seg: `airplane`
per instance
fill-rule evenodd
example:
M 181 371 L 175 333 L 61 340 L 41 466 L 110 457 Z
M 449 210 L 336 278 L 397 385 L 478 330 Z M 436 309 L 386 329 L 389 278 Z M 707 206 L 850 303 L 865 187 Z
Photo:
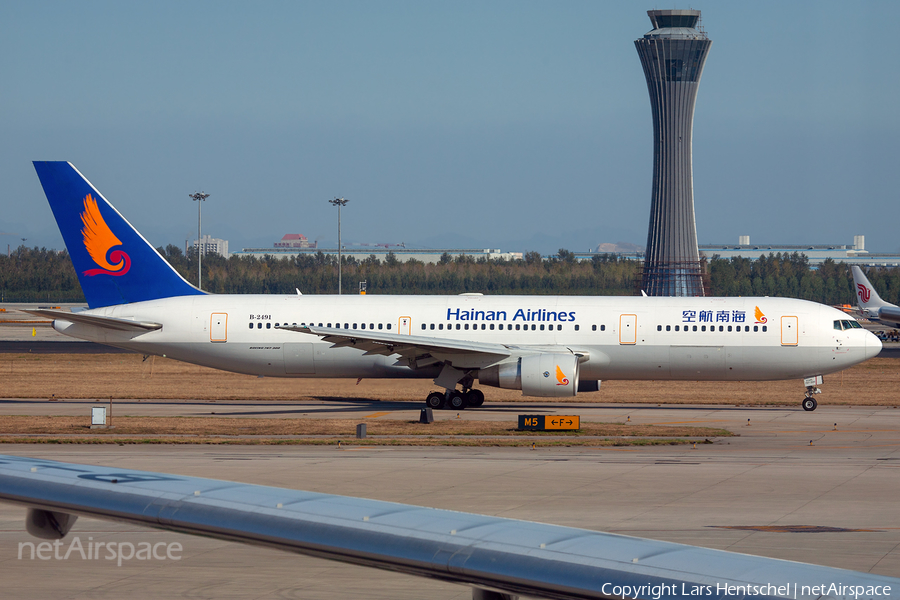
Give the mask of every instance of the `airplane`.
M 854 264 L 851 268 L 858 299 L 858 307 L 861 313 L 871 320 L 891 323 L 896 327 L 900 327 L 900 307 L 882 300 L 860 268 Z
M 52 319 L 55 330 L 80 339 L 224 370 L 261 376 L 309 378 L 430 378 L 443 390 L 429 393 L 427 407 L 460 409 L 482 406 L 485 396 L 474 384 L 519 390 L 527 397 L 573 397 L 579 392 L 597 391 L 602 379 L 739 381 L 802 379 L 807 389 L 802 408 L 815 411 L 823 375 L 842 370 L 879 354 L 882 342 L 841 311 L 809 301 L 782 298 L 518 296 L 492 296 L 469 293 L 452 296 L 373 295 L 244 295 L 208 294 L 188 283 L 76 168 L 66 161 L 33 163 L 76 269 L 89 309 L 79 312 L 33 310 L 28 312 Z
M 79 515 L 265 547 L 471 586 L 473 600 L 515 600 L 519 595 L 560 600 L 613 599 L 667 600 L 686 597 L 769 598 L 872 600 L 895 597 L 900 585 L 898 578 L 562 526 L 365 499 L 177 475 L 0 455 L 0 500 L 26 507 L 26 530 L 36 538 L 54 542 L 19 542 L 20 552 L 48 556 L 69 556 L 78 537 L 65 549 L 60 541 L 70 532 Z M 77 549 L 95 560 L 109 559 L 116 542 L 77 542 Z M 146 558 L 160 549 L 144 541 Z

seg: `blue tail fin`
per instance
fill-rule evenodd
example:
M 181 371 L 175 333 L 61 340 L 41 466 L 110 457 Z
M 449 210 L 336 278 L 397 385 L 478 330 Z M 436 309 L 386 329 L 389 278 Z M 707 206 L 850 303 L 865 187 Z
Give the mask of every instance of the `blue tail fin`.
M 165 260 L 92 185 L 74 166 L 67 162 L 42 162 L 34 161 L 34 165 L 77 273 L 83 291 L 90 308 L 94 308 L 178 296 L 204 294 L 178 274 Z

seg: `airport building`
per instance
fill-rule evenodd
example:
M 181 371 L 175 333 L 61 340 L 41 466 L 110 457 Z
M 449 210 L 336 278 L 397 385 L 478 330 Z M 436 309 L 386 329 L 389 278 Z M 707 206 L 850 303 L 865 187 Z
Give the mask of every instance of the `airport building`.
M 195 251 L 199 247 L 202 254 L 205 255 L 217 254 L 226 258 L 230 256 L 228 249 L 228 241 L 223 239 L 213 238 L 207 234 L 201 237 L 200 241 L 196 240 L 193 241 L 193 247 Z
M 810 266 L 816 266 L 829 259 L 839 263 L 843 262 L 849 265 L 893 267 L 900 266 L 900 254 L 881 254 L 871 253 L 865 250 L 865 235 L 855 235 L 853 244 L 805 245 L 771 244 L 750 244 L 750 236 L 739 236 L 738 244 L 707 244 L 699 247 L 701 256 L 708 258 L 715 256 L 722 258 L 742 257 L 755 260 L 764 255 L 775 254 L 789 254 L 798 253 L 807 256 Z
M 382 247 L 364 248 L 353 247 L 341 249 L 341 254 L 345 257 L 352 257 L 358 262 L 362 262 L 373 256 L 383 263 L 391 254 L 399 262 L 414 260 L 426 263 L 439 263 L 444 253 L 454 259 L 462 255 L 469 256 L 476 260 L 483 258 L 490 260 L 514 260 L 523 258 L 523 252 L 503 252 L 499 249 L 421 249 L 399 248 L 390 249 Z M 258 258 L 269 256 L 288 258 L 305 255 L 314 256 L 320 252 L 326 255 L 338 255 L 338 249 L 298 248 L 245 248 L 240 252 L 233 253 L 238 256 L 254 256 Z
M 648 10 L 653 29 L 635 42 L 649 90 L 654 132 L 654 151 L 650 222 L 640 289 L 652 296 L 706 296 L 705 275 L 701 269 L 694 212 L 692 174 L 692 126 L 695 103 L 703 67 L 712 43 L 699 24 L 701 14 L 700 10 Z

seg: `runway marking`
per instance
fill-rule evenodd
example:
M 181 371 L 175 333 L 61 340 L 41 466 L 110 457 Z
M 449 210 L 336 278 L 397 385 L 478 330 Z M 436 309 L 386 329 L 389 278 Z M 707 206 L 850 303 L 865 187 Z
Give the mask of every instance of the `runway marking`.
M 378 418 L 378 417 L 387 415 L 392 414 L 389 412 L 378 412 L 368 415 L 364 416 L 364 418 Z

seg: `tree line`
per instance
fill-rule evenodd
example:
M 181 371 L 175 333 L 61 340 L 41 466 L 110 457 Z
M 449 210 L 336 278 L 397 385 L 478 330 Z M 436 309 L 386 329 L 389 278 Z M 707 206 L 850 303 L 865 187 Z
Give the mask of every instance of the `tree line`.
M 482 257 L 444 255 L 434 264 L 413 260 L 402 262 L 389 253 L 384 261 L 373 255 L 361 260 L 345 255 L 342 266 L 343 293 L 357 293 L 358 282 L 366 281 L 368 294 L 453 294 L 479 292 L 484 294 L 632 295 L 639 291 L 640 262 L 600 253 L 587 260 L 577 260 L 574 253 L 562 248 L 555 257 L 545 258 L 533 251 L 516 260 L 492 260 Z M 713 296 L 774 296 L 800 298 L 828 304 L 856 304 L 850 267 L 829 259 L 813 270 L 804 254 L 777 253 L 755 259 L 713 257 L 705 264 Z M 287 257 L 203 256 L 203 289 L 212 293 L 261 294 L 326 294 L 338 292 L 337 256 L 321 253 Z M 67 252 L 20 247 L 8 256 L 0 255 L 0 302 L 84 302 L 84 297 Z M 900 303 L 900 268 L 869 268 L 865 272 L 880 295 L 889 302 Z M 197 256 L 187 255 L 177 246 L 171 245 L 157 250 L 188 282 L 197 283 Z

